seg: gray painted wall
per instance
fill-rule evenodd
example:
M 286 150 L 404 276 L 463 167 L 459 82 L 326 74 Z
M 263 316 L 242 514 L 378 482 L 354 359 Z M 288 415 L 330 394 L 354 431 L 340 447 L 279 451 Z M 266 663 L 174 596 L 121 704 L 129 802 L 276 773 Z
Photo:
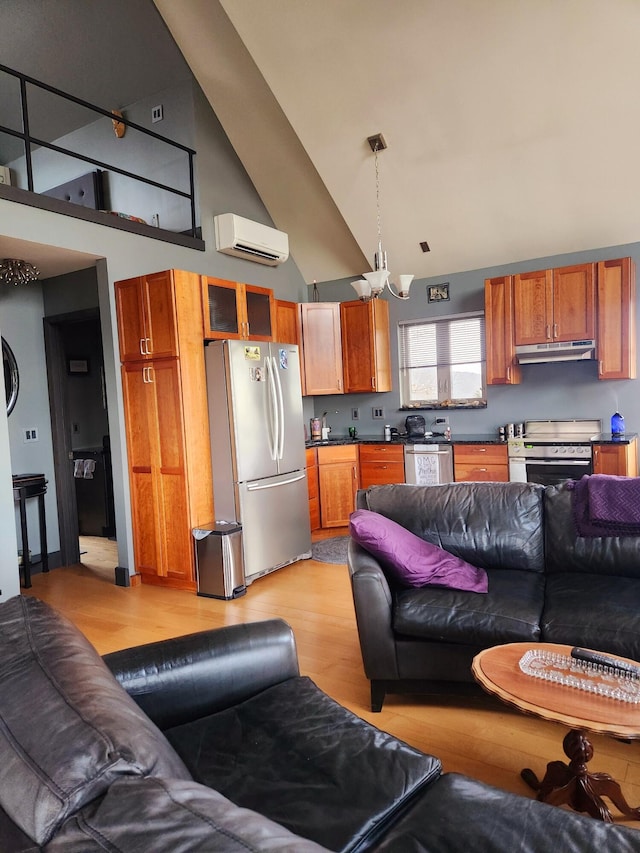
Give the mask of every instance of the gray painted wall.
M 479 410 L 456 410 L 445 412 L 422 412 L 429 426 L 436 414 L 448 414 L 454 440 L 456 434 L 497 433 L 498 425 L 532 419 L 599 418 L 606 432 L 609 428 L 611 415 L 618 409 L 624 416 L 628 432 L 640 432 L 640 380 L 601 381 L 597 379 L 597 365 L 595 361 L 522 366 L 522 384 L 514 386 L 489 386 L 487 390 L 487 408 Z M 360 434 L 382 435 L 384 422 L 402 428 L 407 412 L 399 411 L 397 343 L 397 323 L 402 320 L 438 317 L 484 309 L 484 279 L 505 274 L 572 265 L 577 263 L 631 256 L 640 266 L 640 243 L 626 245 L 536 259 L 516 264 L 503 265 L 417 281 L 412 284 L 410 301 L 402 302 L 389 296 L 392 343 L 392 365 L 394 391 L 382 394 L 360 394 L 314 398 L 314 414 L 319 415 L 326 410 L 334 434 L 346 434 L 351 421 L 351 407 L 359 406 L 361 418 L 357 425 Z M 356 296 L 348 280 L 319 285 L 321 299 L 325 301 L 346 301 Z M 444 282 L 450 283 L 450 302 L 427 303 L 427 286 Z M 385 407 L 385 421 L 373 420 L 371 412 L 372 406 Z M 640 282 L 636 298 L 640 302 Z M 636 312 L 640 317 L 640 304 Z

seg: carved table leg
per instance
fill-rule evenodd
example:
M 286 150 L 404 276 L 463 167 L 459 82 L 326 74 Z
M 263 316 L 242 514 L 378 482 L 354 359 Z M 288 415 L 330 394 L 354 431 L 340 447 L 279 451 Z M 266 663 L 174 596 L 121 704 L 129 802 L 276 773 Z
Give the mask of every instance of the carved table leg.
M 569 764 L 559 761 L 549 762 L 545 776 L 540 782 L 533 770 L 525 769 L 520 773 L 524 781 L 537 792 L 537 799 L 552 805 L 567 804 L 576 811 L 586 812 L 595 818 L 608 822 L 613 822 L 613 816 L 601 797 L 607 797 L 626 818 L 640 819 L 640 807 L 632 808 L 627 802 L 617 781 L 605 773 L 588 773 L 587 764 L 593 756 L 593 747 L 585 732 L 580 730 L 572 730 L 564 737 L 563 746 L 565 753 L 570 760 Z

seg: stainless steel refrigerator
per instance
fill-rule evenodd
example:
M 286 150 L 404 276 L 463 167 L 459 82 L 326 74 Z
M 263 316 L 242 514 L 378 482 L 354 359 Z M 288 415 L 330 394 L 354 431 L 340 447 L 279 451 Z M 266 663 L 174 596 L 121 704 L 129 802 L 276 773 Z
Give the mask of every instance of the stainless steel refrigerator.
M 246 583 L 285 565 L 311 556 L 311 544 L 299 357 L 297 345 L 236 340 L 208 342 L 205 352 L 215 511 L 217 521 L 235 521 L 242 525 L 243 554 Z

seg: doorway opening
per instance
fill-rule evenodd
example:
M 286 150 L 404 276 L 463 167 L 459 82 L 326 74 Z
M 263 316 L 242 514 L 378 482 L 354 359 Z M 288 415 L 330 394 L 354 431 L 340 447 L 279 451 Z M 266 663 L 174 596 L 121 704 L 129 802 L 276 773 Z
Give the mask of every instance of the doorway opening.
M 99 309 L 93 308 L 44 318 L 45 347 L 52 428 L 52 438 L 60 539 L 61 566 L 72 565 L 81 561 L 80 537 L 98 537 L 115 542 L 116 534 L 108 414 Z

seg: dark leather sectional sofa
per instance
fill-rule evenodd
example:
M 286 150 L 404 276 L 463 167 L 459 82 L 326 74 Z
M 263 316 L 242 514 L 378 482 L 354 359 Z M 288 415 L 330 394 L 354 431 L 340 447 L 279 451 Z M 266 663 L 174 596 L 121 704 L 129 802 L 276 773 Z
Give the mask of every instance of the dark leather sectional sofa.
M 314 853 L 318 851 L 377 851 L 381 853 L 436 853 L 541 851 L 640 851 L 640 831 L 602 822 L 501 791 L 457 774 L 443 774 L 439 761 L 382 732 L 341 707 L 299 673 L 291 628 L 279 620 L 232 626 L 125 650 L 101 659 L 79 631 L 56 611 L 34 598 L 16 597 L 0 605 L 0 850 L 4 853 L 197 853 Z
M 422 538 L 487 571 L 490 586 L 487 595 L 437 587 L 402 588 L 390 586 L 380 561 L 351 540 L 348 559 L 365 675 L 370 679 L 372 710 L 380 710 L 386 693 L 452 693 L 477 691 L 471 671 L 472 658 L 482 649 L 504 643 L 538 641 L 580 646 L 640 660 L 640 536 L 579 537 L 572 512 L 572 484 L 568 481 L 557 486 L 515 483 L 458 483 L 430 486 L 397 485 L 377 486 L 358 492 L 357 507 L 385 515 Z

